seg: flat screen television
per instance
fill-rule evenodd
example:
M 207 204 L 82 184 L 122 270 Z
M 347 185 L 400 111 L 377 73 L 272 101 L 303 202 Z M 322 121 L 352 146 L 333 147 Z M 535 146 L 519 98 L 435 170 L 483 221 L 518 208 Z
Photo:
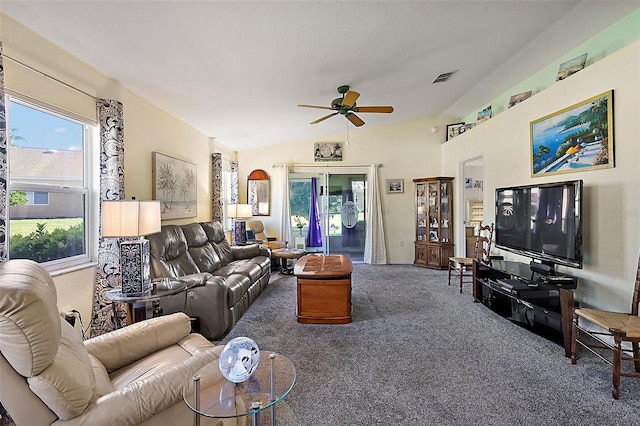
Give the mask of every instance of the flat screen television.
M 582 239 L 582 180 L 501 188 L 496 189 L 495 239 L 495 247 L 536 259 L 551 266 L 562 265 L 581 269 L 583 262 Z

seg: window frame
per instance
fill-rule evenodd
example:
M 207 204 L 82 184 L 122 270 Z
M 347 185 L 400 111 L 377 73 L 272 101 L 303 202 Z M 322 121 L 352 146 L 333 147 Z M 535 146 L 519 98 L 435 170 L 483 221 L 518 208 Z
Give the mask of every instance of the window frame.
M 87 118 L 31 97 L 8 91 L 5 96 L 7 130 L 11 128 L 11 120 L 8 108 L 10 103 L 17 103 L 23 106 L 70 121 L 74 122 L 82 126 L 83 160 L 83 177 L 81 186 L 71 186 L 35 183 L 14 183 L 11 178 L 11 158 L 9 146 L 7 142 L 7 190 L 5 195 L 6 215 L 6 230 L 7 258 L 10 258 L 8 249 L 11 236 L 11 222 L 9 198 L 10 191 L 19 191 L 57 193 L 84 196 L 83 217 L 84 253 L 77 255 L 45 262 L 40 265 L 51 272 L 86 266 L 94 261 L 97 251 L 98 190 L 97 185 L 98 180 L 97 171 L 92 170 L 100 165 L 93 160 L 99 139 L 99 132 L 98 123 Z M 40 204 L 32 204 L 36 207 Z

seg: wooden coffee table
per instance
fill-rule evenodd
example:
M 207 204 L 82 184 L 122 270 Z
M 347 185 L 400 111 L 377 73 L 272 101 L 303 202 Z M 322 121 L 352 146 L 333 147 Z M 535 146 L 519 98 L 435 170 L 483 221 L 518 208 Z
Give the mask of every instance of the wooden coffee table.
M 351 285 L 352 263 L 349 257 L 344 255 L 306 255 L 298 260 L 294 268 L 294 274 L 297 278 L 297 319 L 298 323 L 315 324 L 341 324 L 350 323 L 352 319 L 351 314 L 352 310 L 351 301 Z

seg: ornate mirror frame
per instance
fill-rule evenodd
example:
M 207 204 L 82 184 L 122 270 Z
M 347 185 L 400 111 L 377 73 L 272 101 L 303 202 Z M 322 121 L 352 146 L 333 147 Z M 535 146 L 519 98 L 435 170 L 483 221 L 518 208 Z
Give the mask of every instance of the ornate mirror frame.
M 264 170 L 256 169 L 249 174 L 247 184 L 247 203 L 251 205 L 253 216 L 270 216 L 270 179 L 268 174 Z

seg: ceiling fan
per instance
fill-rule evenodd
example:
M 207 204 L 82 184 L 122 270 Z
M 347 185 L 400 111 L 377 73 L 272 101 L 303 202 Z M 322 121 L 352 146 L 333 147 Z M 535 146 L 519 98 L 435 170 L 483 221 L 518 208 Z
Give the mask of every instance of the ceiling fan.
M 358 128 L 366 123 L 356 115 L 355 112 L 366 113 L 390 113 L 394 111 L 393 106 L 357 106 L 356 101 L 360 96 L 359 92 L 351 91 L 349 85 L 344 85 L 337 88 L 338 93 L 342 95 L 332 101 L 330 107 L 307 105 L 297 105 L 300 107 L 324 109 L 333 110 L 334 112 L 311 122 L 310 124 L 316 124 L 338 114 L 342 114 L 353 124 Z

